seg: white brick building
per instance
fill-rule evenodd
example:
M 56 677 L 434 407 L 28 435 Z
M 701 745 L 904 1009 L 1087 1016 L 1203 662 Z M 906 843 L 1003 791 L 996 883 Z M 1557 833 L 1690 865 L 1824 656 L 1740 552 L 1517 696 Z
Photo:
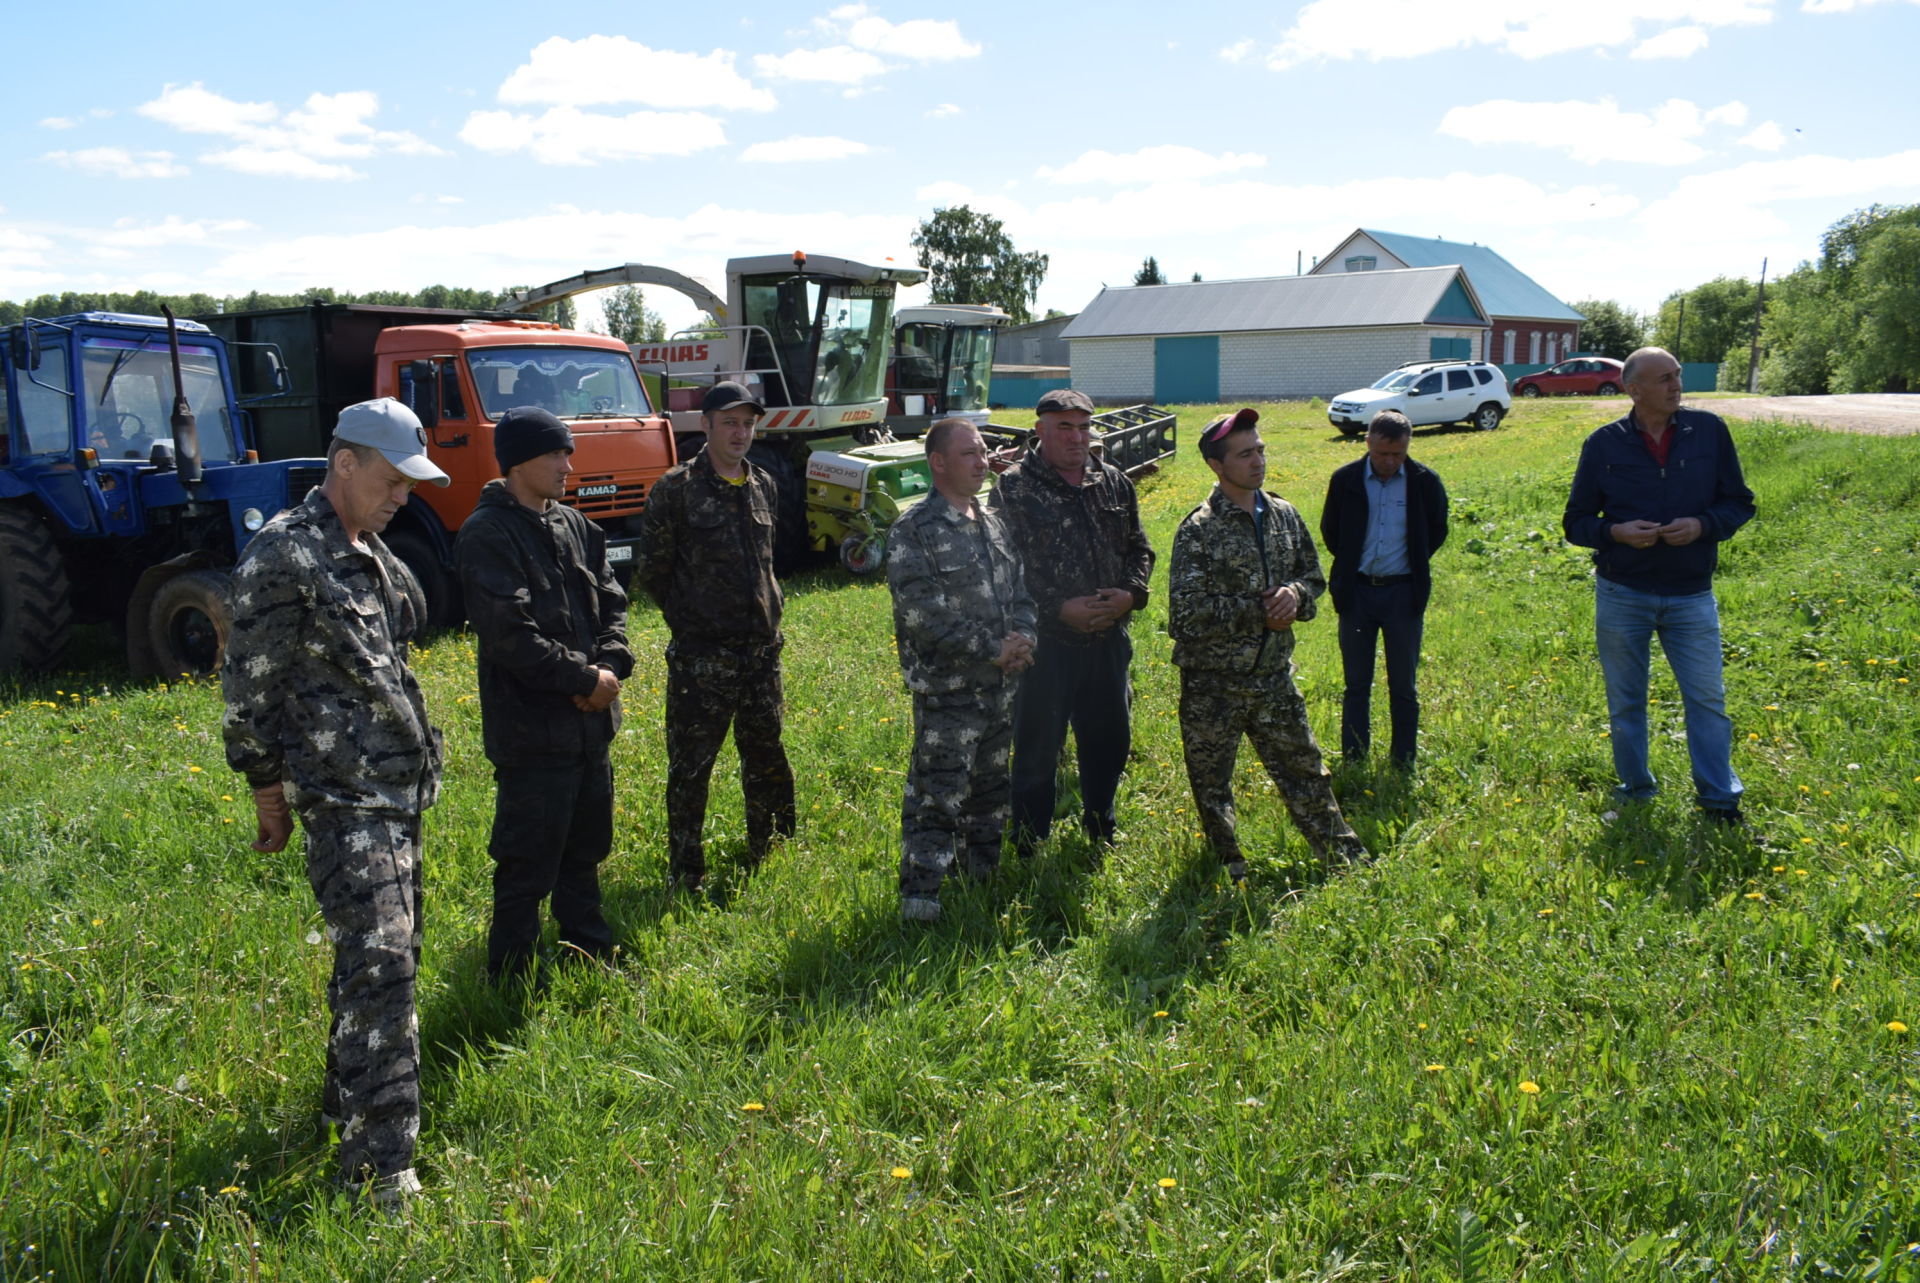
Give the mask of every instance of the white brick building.
M 1070 345 L 1073 387 L 1102 403 L 1248 401 L 1333 395 L 1368 383 L 1403 362 L 1434 358 L 1484 358 L 1488 321 L 1470 282 L 1456 266 L 1424 269 L 1104 289 L 1063 332 Z

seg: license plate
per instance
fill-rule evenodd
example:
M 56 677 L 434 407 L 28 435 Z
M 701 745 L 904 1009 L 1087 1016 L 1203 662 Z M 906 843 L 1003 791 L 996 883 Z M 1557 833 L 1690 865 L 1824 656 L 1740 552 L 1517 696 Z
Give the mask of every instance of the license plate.
M 610 563 L 625 563 L 633 560 L 634 550 L 631 545 L 616 545 L 607 548 L 607 558 Z

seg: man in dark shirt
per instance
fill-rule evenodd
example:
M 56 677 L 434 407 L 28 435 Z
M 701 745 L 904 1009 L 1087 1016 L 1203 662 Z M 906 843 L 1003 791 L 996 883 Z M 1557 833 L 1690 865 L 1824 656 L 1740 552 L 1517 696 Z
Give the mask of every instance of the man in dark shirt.
M 1594 549 L 1596 643 L 1606 685 L 1612 754 L 1618 781 L 1615 802 L 1651 800 L 1659 786 L 1650 768 L 1647 714 L 1651 638 L 1657 633 L 1682 695 L 1688 749 L 1698 804 L 1711 819 L 1731 825 L 1745 824 L 1740 805 L 1743 787 L 1731 764 L 1732 726 L 1726 713 L 1719 617 L 1712 587 L 1719 546 L 1754 516 L 1755 507 L 1727 426 L 1715 415 L 1681 409 L 1682 371 L 1676 359 L 1660 348 L 1642 348 L 1628 357 L 1622 374 L 1633 408 L 1627 416 L 1591 433 L 1582 449 L 1562 522 L 1568 541 Z
M 766 410 L 737 382 L 723 381 L 708 390 L 701 407 L 708 443 L 694 459 L 667 472 L 651 491 L 643 522 L 644 548 L 637 578 L 660 605 L 672 638 L 667 651 L 666 729 L 668 764 L 669 875 L 675 887 L 697 891 L 707 872 L 702 835 L 711 771 L 730 725 L 741 760 L 750 864 L 758 865 L 775 837 L 789 836 L 795 828 L 794 778 L 782 742 L 784 703 L 780 659 L 783 597 L 772 567 L 779 495 L 774 477 L 747 459 L 757 420 Z
M 503 478 L 489 483 L 459 536 L 456 555 L 467 615 L 478 642 L 478 680 L 484 744 L 498 787 L 489 853 L 495 862 L 493 912 L 488 942 L 488 970 L 497 982 L 523 976 L 531 966 L 540 930 L 540 906 L 549 896 L 562 943 L 582 955 L 604 958 L 612 954 L 613 934 L 602 913 L 598 867 L 612 851 L 613 778 L 609 747 L 620 723 L 619 691 L 633 664 L 625 633 L 627 598 L 608 565 L 604 532 L 563 500 L 574 445 L 569 427 L 547 410 L 524 405 L 507 411 L 495 427 L 494 449 Z
M 1130 752 L 1130 617 L 1146 605 L 1154 554 L 1142 527 L 1134 487 L 1125 474 L 1092 453 L 1092 404 L 1084 394 L 1064 388 L 1046 393 L 1037 405 L 1036 446 L 1003 475 L 990 503 L 1007 521 L 1038 611 L 1039 639 L 1034 664 L 1021 680 L 1014 711 L 1012 822 L 1017 850 L 1028 855 L 1034 842 L 1049 836 L 1054 816 L 1056 771 L 1069 725 L 1075 735 L 1084 830 L 1097 842 L 1111 842 L 1116 834 L 1115 795 Z
M 1345 681 L 1341 751 L 1350 760 L 1363 760 L 1371 749 L 1370 704 L 1377 638 L 1384 646 L 1391 727 L 1390 759 L 1397 767 L 1412 768 L 1416 757 L 1419 704 L 1416 681 L 1426 608 L 1431 590 L 1430 558 L 1447 539 L 1448 499 L 1438 474 L 1408 457 L 1412 424 L 1403 414 L 1386 409 L 1375 416 L 1366 437 L 1366 456 L 1336 470 L 1330 479 L 1320 523 L 1321 536 L 1333 557 L 1328 586 L 1339 620 L 1338 634 Z

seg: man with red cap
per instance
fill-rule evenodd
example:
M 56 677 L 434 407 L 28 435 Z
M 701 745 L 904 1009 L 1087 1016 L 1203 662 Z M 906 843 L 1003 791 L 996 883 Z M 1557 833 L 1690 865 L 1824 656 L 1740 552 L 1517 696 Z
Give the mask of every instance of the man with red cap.
M 1182 520 L 1176 532 L 1169 577 L 1169 631 L 1175 642 L 1173 660 L 1181 670 L 1180 721 L 1187 773 L 1204 831 L 1232 881 L 1243 883 L 1249 868 L 1237 837 L 1231 782 L 1240 739 L 1249 737 L 1315 857 L 1326 867 L 1366 859 L 1366 850 L 1342 815 L 1292 674 L 1293 626 L 1313 618 L 1325 585 L 1311 536 L 1293 505 L 1261 489 L 1265 476 L 1265 449 L 1253 409 L 1243 409 L 1213 421 L 1200 435 L 1199 450 L 1218 480 L 1210 496 Z

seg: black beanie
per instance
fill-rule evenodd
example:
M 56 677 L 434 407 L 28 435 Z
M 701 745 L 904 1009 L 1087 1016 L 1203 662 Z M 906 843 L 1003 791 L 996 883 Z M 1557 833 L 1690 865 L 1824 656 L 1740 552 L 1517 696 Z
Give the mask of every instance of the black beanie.
M 556 450 L 574 451 L 574 441 L 568 426 L 548 410 L 532 406 L 521 406 L 508 409 L 496 424 L 494 432 L 494 451 L 502 476 L 521 463 Z

